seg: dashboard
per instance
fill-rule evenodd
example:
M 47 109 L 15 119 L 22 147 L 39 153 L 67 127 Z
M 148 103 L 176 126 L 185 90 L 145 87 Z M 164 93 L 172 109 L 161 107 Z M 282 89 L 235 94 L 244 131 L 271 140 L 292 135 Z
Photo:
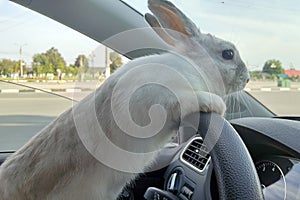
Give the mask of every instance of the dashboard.
M 247 147 L 253 159 L 262 187 L 264 196 L 266 200 L 271 199 L 296 199 L 300 198 L 300 123 L 299 118 L 248 118 L 232 120 L 231 123 L 243 140 Z
M 253 117 L 251 118 L 243 118 L 231 120 L 230 122 L 244 142 L 250 154 L 255 166 L 260 182 L 263 193 L 266 200 L 281 199 L 291 200 L 300 198 L 300 121 L 288 119 L 272 118 L 261 118 Z M 205 199 L 219 199 L 218 187 L 213 167 L 208 150 L 203 142 L 202 137 L 198 134 L 193 133 L 188 129 L 183 129 L 183 134 L 188 135 L 195 134 L 189 140 L 183 141 L 178 145 L 171 146 L 163 150 L 158 157 L 166 167 L 140 176 L 132 188 L 125 190 L 124 196 L 131 194 L 131 198 L 119 198 L 122 199 L 142 199 L 147 196 L 147 190 L 149 196 L 160 193 L 168 195 L 165 199 L 156 195 L 156 199 L 172 200 L 198 200 L 205 196 Z M 0 155 L 0 164 L 9 156 L 12 152 L 2 152 Z
M 292 158 L 285 157 L 279 156 L 274 156 L 265 156 L 257 161 L 255 165 L 261 184 L 263 191 L 264 196 L 266 200 L 271 199 L 296 199 L 300 197 L 300 162 Z
M 295 199 L 300 198 L 300 122 L 295 120 L 274 118 L 242 118 L 229 121 L 242 139 L 248 149 L 255 166 L 260 182 L 263 193 L 266 200 L 281 199 Z M 163 191 L 168 192 L 165 194 L 172 194 L 173 196 L 162 196 L 166 199 L 177 200 L 194 200 L 203 199 L 203 193 L 206 199 L 219 199 L 218 194 L 218 187 L 210 157 L 203 141 L 200 135 L 198 133 L 188 141 L 182 144 L 182 148 L 176 155 L 171 163 L 167 168 L 164 174 L 164 180 Z

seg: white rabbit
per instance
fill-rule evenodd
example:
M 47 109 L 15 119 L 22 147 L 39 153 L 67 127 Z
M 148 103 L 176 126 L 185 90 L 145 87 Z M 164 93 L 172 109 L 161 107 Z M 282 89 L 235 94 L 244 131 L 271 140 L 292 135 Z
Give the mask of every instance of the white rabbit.
M 94 92 L 72 108 L 61 115 L 4 162 L 0 169 L 0 200 L 66 199 L 115 200 L 124 186 L 131 181 L 140 173 L 144 172 L 155 158 L 156 151 L 164 146 L 175 133 L 184 117 L 190 113 L 202 111 L 207 112 L 215 112 L 223 115 L 226 109 L 222 97 L 228 93 L 240 90 L 244 87 L 249 77 L 246 68 L 233 44 L 222 40 L 208 34 L 202 34 L 188 18 L 170 2 L 163 0 L 149 0 L 149 7 L 155 16 L 146 13 L 146 20 L 160 37 L 164 41 L 172 48 L 172 53 L 163 53 L 159 55 L 151 55 L 133 60 L 119 69 Z

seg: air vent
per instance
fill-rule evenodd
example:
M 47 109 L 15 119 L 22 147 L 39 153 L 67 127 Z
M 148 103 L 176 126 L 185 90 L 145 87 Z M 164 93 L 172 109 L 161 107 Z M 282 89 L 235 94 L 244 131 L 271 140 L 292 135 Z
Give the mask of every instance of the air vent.
M 209 155 L 207 147 L 203 144 L 203 139 L 200 137 L 196 137 L 191 140 L 182 153 L 180 159 L 181 157 L 181 161 L 190 166 L 196 170 L 201 172 L 204 171 L 210 160 L 210 155 Z

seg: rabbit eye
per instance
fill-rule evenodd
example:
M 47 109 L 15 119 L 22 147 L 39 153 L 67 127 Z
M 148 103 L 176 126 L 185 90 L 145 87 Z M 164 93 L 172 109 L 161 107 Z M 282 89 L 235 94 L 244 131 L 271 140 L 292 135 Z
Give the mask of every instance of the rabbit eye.
M 226 49 L 228 50 L 223 50 L 222 53 L 222 57 L 227 60 L 229 60 L 233 59 L 234 55 L 234 53 L 232 49 Z

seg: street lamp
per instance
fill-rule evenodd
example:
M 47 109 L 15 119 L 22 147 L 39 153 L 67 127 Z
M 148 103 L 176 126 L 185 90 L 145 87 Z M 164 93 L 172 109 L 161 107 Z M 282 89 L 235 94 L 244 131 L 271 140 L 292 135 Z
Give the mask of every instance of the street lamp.
M 23 77 L 23 62 L 22 51 L 22 47 L 26 46 L 27 44 L 26 43 L 24 44 L 13 43 L 18 46 L 19 46 L 20 50 L 19 48 L 20 58 L 20 62 L 19 60 L 20 64 L 20 76 Z

